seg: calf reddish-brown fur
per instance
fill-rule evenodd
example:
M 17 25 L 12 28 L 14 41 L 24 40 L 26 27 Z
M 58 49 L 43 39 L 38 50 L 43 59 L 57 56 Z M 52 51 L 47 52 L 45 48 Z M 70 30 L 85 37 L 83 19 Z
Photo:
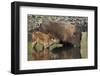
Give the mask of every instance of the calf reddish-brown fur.
M 55 39 L 54 38 L 51 34 L 47 33 L 49 34 L 46 34 L 42 32 L 36 31 L 38 32 L 33 32 L 32 35 L 32 48 L 36 42 L 39 43 L 43 44 L 44 46 L 44 48 L 46 48 L 51 44 L 53 43 Z
M 53 42 L 57 42 L 56 41 L 54 38 L 54 36 L 52 36 L 52 35 L 48 33 L 48 34 L 43 33 L 43 32 L 36 31 L 32 33 L 32 45 L 33 49 L 32 56 L 34 59 L 35 60 L 48 60 L 49 58 L 49 52 L 47 48 L 47 47 L 53 43 Z M 34 48 L 35 43 L 39 43 L 43 44 L 44 48 L 42 51 L 36 51 Z

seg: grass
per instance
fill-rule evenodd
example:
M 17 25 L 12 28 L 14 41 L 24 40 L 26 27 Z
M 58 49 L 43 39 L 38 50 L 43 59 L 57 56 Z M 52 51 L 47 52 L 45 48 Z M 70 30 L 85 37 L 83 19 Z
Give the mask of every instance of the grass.
M 28 60 L 33 60 L 32 55 L 32 42 L 28 42 Z
M 88 43 L 87 44 L 88 33 L 86 32 L 82 32 L 82 36 L 81 45 L 81 54 L 82 58 L 87 58 L 88 56 L 88 48 L 87 50 L 88 46 L 87 47 Z M 30 42 L 32 41 L 28 42 L 28 58 L 29 62 L 31 60 L 33 60 L 32 55 L 32 42 Z

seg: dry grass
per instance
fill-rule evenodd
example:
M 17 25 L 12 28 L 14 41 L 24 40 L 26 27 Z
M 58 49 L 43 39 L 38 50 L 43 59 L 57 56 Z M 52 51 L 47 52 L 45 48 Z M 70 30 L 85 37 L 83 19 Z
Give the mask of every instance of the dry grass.
M 82 36 L 81 47 L 81 54 L 82 58 L 87 58 L 88 56 L 88 45 L 87 47 L 88 43 L 88 40 L 87 42 L 88 38 L 88 33 L 86 32 L 82 32 Z

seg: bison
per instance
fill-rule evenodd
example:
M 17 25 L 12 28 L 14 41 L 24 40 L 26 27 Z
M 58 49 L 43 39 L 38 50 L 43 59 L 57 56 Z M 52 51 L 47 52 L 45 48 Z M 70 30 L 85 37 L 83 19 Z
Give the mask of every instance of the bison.
M 57 38 L 63 43 L 67 43 L 71 44 L 75 46 L 79 46 L 80 48 L 81 38 L 81 34 L 82 36 L 81 31 L 79 27 L 79 25 L 78 27 L 75 23 L 67 22 L 68 23 L 60 22 L 44 22 L 44 24 L 43 22 L 39 28 L 40 31 L 46 33 L 50 33 Z

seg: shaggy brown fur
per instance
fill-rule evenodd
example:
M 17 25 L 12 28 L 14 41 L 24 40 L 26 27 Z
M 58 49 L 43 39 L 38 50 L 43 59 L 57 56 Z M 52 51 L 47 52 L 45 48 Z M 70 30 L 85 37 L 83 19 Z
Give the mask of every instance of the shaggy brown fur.
M 70 23 L 65 23 L 57 22 L 59 23 L 55 22 L 45 22 L 47 23 L 43 23 L 40 27 L 40 31 L 46 33 L 50 33 L 60 40 L 61 41 L 65 43 L 69 43 L 77 45 L 80 45 L 81 39 L 81 32 L 77 25 Z

